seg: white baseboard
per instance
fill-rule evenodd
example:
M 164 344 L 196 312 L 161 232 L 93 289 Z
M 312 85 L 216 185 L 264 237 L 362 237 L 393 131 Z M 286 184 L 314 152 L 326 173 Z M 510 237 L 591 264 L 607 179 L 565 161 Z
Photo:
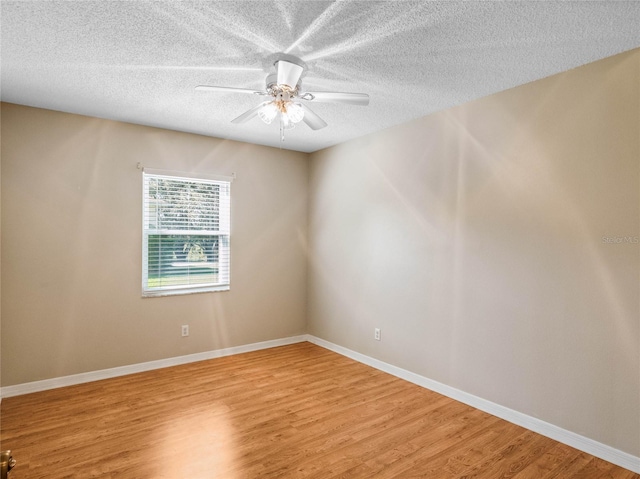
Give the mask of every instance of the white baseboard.
M 37 381 L 4 387 L 0 389 L 0 397 L 4 398 L 84 383 L 173 366 L 243 353 L 303 342 L 307 340 L 306 334 L 292 337 L 209 351 L 182 356 L 124 366 L 73 375 Z
M 541 420 L 481 398 L 441 383 L 419 375 L 324 340 L 308 334 L 305 339 L 312 343 L 415 384 L 446 396 L 468 405 L 530 430 L 622 467 L 640 474 L 640 458 Z

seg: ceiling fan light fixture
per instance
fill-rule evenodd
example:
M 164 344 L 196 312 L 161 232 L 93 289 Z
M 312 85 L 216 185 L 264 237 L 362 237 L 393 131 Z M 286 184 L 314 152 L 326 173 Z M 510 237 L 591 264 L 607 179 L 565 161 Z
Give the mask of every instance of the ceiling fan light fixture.
M 269 124 L 274 120 L 279 112 L 281 119 L 282 125 L 284 129 L 289 129 L 293 128 L 295 123 L 302 121 L 304 114 L 304 110 L 302 106 L 289 100 L 285 101 L 279 100 L 275 100 L 268 103 L 257 113 L 264 123 Z

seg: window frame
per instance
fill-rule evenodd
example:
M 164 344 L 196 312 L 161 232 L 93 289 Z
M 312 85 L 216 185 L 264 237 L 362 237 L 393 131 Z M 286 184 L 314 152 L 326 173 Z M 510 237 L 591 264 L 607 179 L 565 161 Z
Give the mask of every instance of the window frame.
M 142 175 L 142 297 L 153 297 L 224 291 L 230 290 L 230 276 L 231 202 L 231 184 L 236 175 L 228 176 L 178 172 L 174 171 L 143 168 Z M 154 235 L 197 236 L 216 236 L 218 240 L 218 267 L 219 281 L 215 283 L 203 283 L 191 285 L 175 285 L 148 287 L 149 273 L 149 237 Z M 149 228 L 149 219 L 147 215 L 150 198 L 149 191 L 149 182 L 151 178 L 206 184 L 220 185 L 219 218 L 218 230 L 200 230 Z M 220 263 L 225 264 L 226 268 L 220 268 Z

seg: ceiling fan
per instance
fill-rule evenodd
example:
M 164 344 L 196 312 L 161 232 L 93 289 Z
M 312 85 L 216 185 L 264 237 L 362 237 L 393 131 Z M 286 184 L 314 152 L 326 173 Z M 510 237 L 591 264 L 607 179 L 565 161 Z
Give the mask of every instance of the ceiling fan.
M 302 121 L 315 131 L 326 127 L 327 123 L 308 107 L 305 103 L 314 102 L 324 102 L 341 103 L 365 106 L 369 104 L 369 95 L 362 93 L 328 92 L 316 92 L 302 91 L 300 80 L 304 68 L 298 64 L 282 59 L 275 61 L 276 72 L 267 76 L 265 90 L 256 90 L 241 88 L 201 85 L 197 86 L 195 90 L 234 93 L 246 93 L 269 98 L 231 121 L 236 124 L 245 123 L 258 115 L 265 123 L 269 124 L 278 116 L 280 122 L 281 138 L 284 139 L 284 130 L 293 128 L 297 122 Z

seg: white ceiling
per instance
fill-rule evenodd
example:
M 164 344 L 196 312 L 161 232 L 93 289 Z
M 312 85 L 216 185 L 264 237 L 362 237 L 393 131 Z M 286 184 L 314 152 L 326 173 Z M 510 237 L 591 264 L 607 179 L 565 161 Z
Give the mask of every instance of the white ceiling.
M 186 1 L 1 1 L 1 97 L 2 101 L 310 152 L 640 46 L 640 1 L 544 2 L 309 1 L 232 1 L 198 2 Z M 305 89 L 369 93 L 371 99 L 369 107 L 323 103 L 310 105 L 330 126 L 315 132 L 302 123 L 287 133 L 281 146 L 277 124 L 266 125 L 257 118 L 239 126 L 229 121 L 260 102 L 261 96 L 194 91 L 195 86 L 202 84 L 264 89 L 264 80 L 280 53 L 298 56 L 307 66 L 302 79 Z

